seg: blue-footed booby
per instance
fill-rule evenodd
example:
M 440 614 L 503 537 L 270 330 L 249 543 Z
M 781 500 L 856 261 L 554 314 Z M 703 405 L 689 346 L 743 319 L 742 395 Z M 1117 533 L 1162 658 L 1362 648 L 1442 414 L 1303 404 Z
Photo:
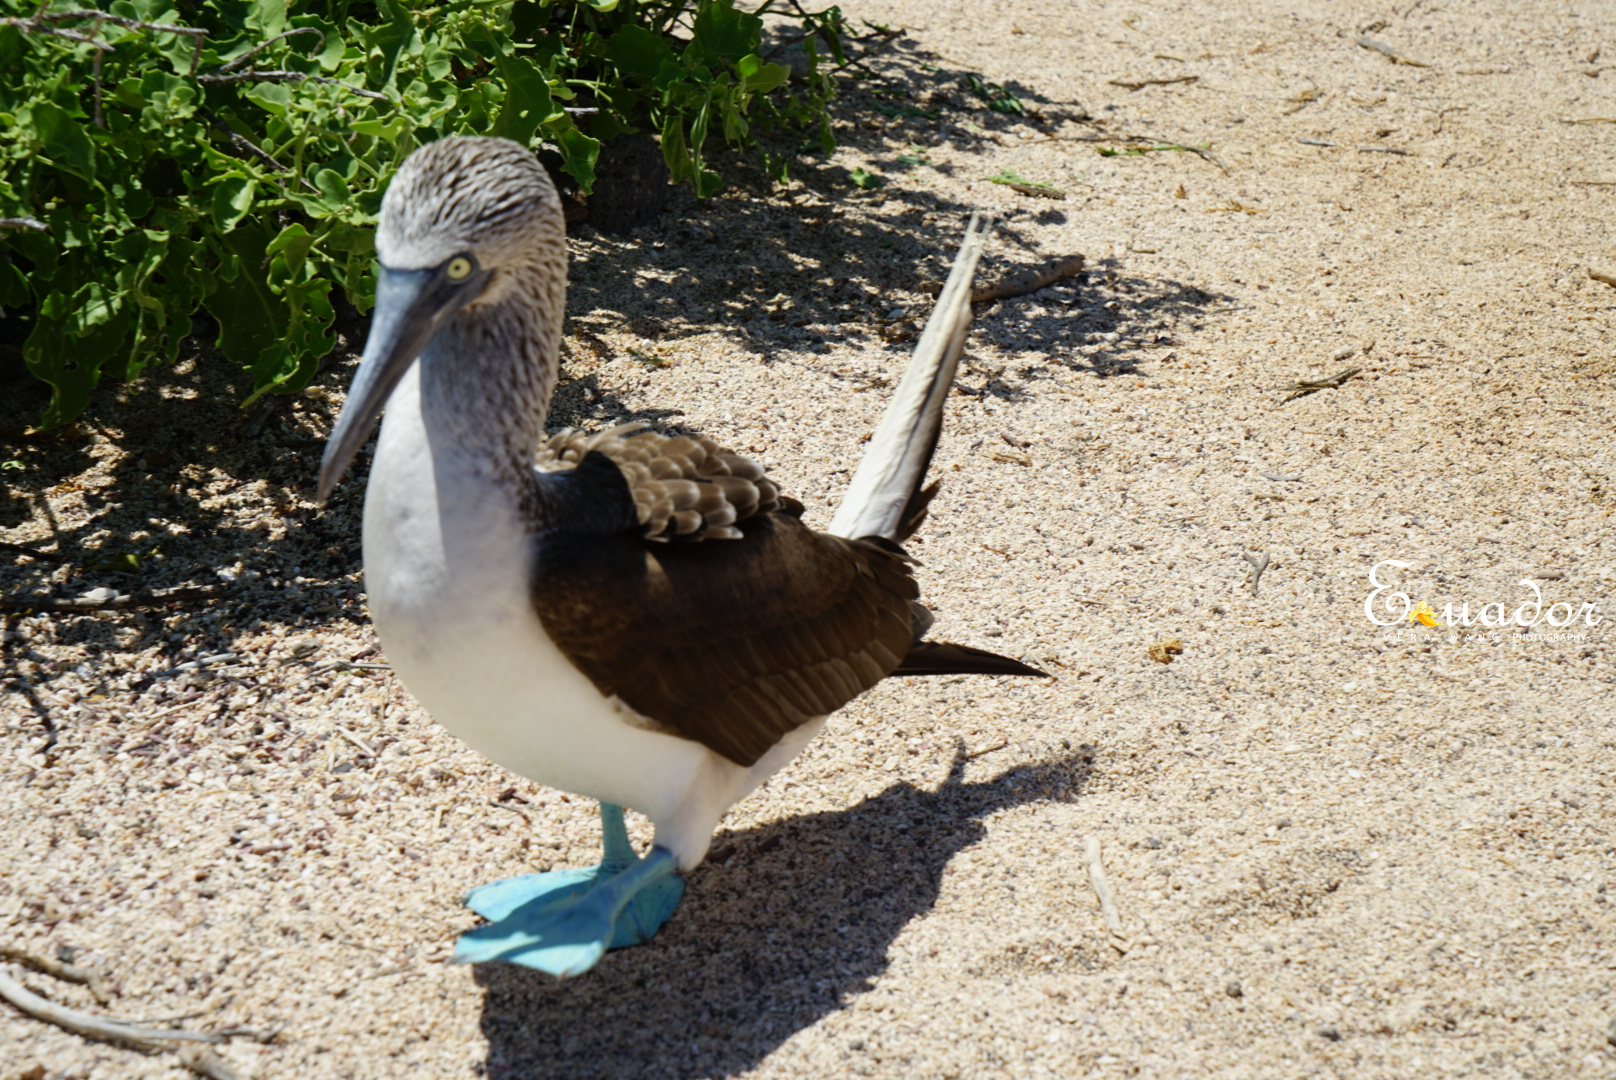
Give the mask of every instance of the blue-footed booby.
M 380 269 L 372 326 L 359 369 L 323 456 L 318 497 L 326 499 L 386 406 L 365 496 L 363 546 L 367 597 L 378 637 L 403 684 L 448 731 L 504 767 L 540 783 L 600 800 L 606 847 L 600 867 L 523 876 L 474 889 L 466 903 L 490 921 L 460 937 L 458 961 L 509 960 L 565 976 L 588 970 L 608 948 L 646 941 L 671 913 L 723 814 L 801 751 L 835 710 L 888 675 L 967 673 L 1038 676 L 1039 670 L 981 650 L 922 640 L 931 621 L 900 543 L 925 511 L 924 478 L 969 320 L 970 283 L 988 224 L 975 218 L 936 314 L 828 532 L 808 528 L 801 504 L 781 494 L 760 465 L 697 435 L 665 436 L 627 425 L 590 435 L 567 431 L 546 439 L 545 420 L 557 376 L 568 269 L 562 206 L 546 172 L 530 151 L 500 138 L 445 138 L 414 151 L 384 196 L 376 240 Z M 624 831 L 622 806 L 644 813 L 655 826 L 654 847 L 640 859 Z

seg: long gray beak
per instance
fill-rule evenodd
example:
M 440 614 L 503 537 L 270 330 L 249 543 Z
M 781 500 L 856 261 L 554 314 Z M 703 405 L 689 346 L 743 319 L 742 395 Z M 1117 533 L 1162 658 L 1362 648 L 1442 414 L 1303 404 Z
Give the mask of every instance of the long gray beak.
M 327 499 L 355 454 L 368 438 L 394 388 L 442 327 L 464 304 L 475 298 L 486 284 L 490 273 L 479 268 L 462 281 L 450 282 L 441 267 L 407 271 L 381 267 L 371 327 L 360 367 L 349 390 L 344 408 L 329 437 L 320 469 L 317 497 L 321 503 Z

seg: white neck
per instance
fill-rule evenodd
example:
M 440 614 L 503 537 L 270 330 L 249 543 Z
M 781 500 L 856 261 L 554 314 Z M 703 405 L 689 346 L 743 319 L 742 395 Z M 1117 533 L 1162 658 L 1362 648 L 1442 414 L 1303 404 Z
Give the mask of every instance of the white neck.
M 519 457 L 512 431 L 490 425 L 477 430 L 460 410 L 445 407 L 429 390 L 432 370 L 422 359 L 408 372 L 389 400 L 370 476 L 366 500 L 364 533 L 367 593 L 379 627 L 403 632 L 425 620 L 488 617 L 490 604 L 527 608 L 530 533 L 522 514 L 532 486 L 531 449 Z M 395 644 L 383 641 L 390 653 Z

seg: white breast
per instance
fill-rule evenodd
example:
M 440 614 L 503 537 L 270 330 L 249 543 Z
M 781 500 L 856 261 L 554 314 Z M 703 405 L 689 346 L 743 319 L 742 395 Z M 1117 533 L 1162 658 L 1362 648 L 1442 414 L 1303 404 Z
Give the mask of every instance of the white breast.
M 639 810 L 657 825 L 658 840 L 688 869 L 704 857 L 713 829 L 726 809 L 790 760 L 822 725 L 806 724 L 749 769 L 735 764 L 696 743 L 635 726 L 571 664 L 548 637 L 530 601 L 531 525 L 520 518 L 517 496 L 462 449 L 432 438 L 421 407 L 419 363 L 391 396 L 369 482 L 364 519 L 365 574 L 372 619 L 388 659 L 406 687 L 448 731 L 504 767 L 540 783 Z

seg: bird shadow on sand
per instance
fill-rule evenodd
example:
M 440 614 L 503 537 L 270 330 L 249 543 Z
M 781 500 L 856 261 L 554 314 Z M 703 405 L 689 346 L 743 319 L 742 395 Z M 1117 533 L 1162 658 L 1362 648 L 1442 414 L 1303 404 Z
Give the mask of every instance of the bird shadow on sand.
M 481 1028 L 490 1045 L 485 1074 L 496 1080 L 729 1076 L 752 1069 L 793 1035 L 839 1010 L 874 983 L 890 965 L 889 947 L 911 922 L 934 907 L 953 856 L 986 838 L 986 817 L 1023 804 L 1075 798 L 1089 780 L 1092 758 L 1087 752 L 1017 766 L 978 782 L 966 783 L 963 747 L 945 781 L 934 791 L 899 782 L 851 808 L 808 815 L 718 837 L 712 858 L 687 879 L 689 887 L 679 911 L 650 945 L 611 953 L 589 974 L 566 982 L 505 962 L 481 965 L 475 977 L 486 992 Z

